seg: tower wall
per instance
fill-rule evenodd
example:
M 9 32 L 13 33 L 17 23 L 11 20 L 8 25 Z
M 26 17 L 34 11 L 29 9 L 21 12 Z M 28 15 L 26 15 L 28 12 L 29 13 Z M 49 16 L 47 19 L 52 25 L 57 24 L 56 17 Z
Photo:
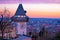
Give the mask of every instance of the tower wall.
M 16 26 L 17 30 L 17 34 L 23 35 L 24 33 L 26 36 L 27 32 L 27 27 L 26 22 L 16 22 L 17 24 L 17 28 Z

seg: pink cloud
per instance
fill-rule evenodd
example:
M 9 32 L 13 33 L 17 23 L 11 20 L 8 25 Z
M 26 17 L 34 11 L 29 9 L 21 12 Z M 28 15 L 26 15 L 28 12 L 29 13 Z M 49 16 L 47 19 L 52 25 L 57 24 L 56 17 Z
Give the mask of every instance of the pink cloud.
M 0 0 L 0 3 L 22 3 L 20 2 L 25 3 L 60 3 L 60 0 Z

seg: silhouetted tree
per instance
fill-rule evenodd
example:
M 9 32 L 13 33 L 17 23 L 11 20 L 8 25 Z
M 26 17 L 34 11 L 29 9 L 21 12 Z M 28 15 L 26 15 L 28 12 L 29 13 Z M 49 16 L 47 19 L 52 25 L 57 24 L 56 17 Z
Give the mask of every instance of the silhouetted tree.
M 55 38 L 54 36 L 53 40 L 60 40 L 60 32 L 57 32 Z
M 32 40 L 37 40 L 37 35 L 32 35 Z
M 44 34 L 45 32 L 45 28 L 44 26 L 40 32 L 39 31 L 39 35 L 41 38 Z
M 0 40 L 3 40 L 4 30 L 8 24 L 9 23 L 7 19 L 4 21 L 5 15 L 7 12 L 7 10 L 5 8 L 3 12 L 0 12 L 1 19 L 0 22 L 0 28 L 2 35 L 2 39 Z M 9 12 L 8 12 L 9 14 L 11 13 Z
M 29 32 L 29 36 L 31 37 L 32 36 L 32 32 Z

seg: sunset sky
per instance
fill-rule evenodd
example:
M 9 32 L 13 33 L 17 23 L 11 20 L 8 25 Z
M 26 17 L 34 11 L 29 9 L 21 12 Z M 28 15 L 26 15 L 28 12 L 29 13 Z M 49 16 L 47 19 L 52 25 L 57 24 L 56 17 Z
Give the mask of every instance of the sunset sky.
M 17 8 L 20 2 L 21 3 L 23 4 L 23 8 L 28 12 L 25 14 L 31 18 L 60 18 L 60 0 L 21 0 L 23 1 L 19 0 L 12 0 L 6 1 L 8 0 L 3 1 L 5 0 L 0 0 L 0 11 L 3 11 L 4 8 L 8 9 L 11 13 L 11 16 L 15 14 L 13 13 L 15 13 Z

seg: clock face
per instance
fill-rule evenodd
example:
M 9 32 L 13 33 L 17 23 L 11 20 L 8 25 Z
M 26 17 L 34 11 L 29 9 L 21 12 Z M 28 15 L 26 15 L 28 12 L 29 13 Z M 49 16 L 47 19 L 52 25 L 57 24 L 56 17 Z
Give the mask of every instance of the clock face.
M 25 27 L 25 25 L 23 23 L 21 26 L 21 29 L 24 29 Z

